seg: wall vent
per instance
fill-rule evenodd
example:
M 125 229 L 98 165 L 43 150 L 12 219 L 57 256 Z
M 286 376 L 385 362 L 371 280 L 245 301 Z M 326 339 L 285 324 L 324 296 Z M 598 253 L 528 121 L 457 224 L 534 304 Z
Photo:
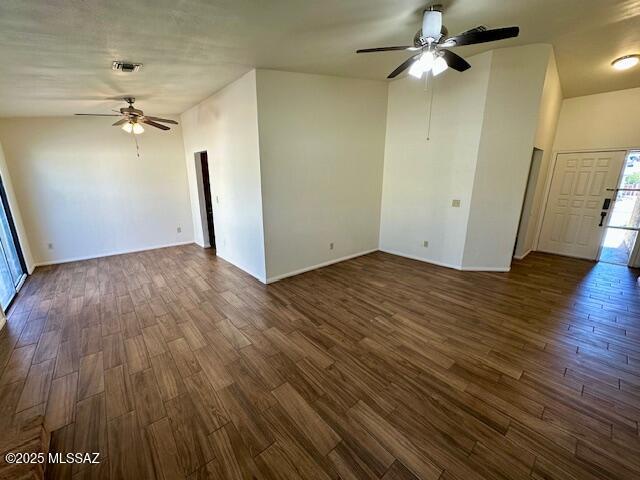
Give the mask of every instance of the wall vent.
M 112 66 L 112 70 L 119 71 L 126 73 L 134 73 L 140 70 L 143 64 L 139 63 L 134 63 L 122 61 L 113 61 Z

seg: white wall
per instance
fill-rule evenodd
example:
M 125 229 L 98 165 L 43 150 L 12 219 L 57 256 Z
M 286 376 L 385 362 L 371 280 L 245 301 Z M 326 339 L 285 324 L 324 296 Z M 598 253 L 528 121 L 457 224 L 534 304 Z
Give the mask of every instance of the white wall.
M 535 147 L 543 152 L 539 174 L 533 194 L 532 207 L 529 217 L 524 220 L 522 231 L 523 238 L 514 255 L 521 258 L 535 248 L 537 240 L 537 234 L 542 221 L 543 205 L 547 182 L 552 173 L 551 169 L 553 162 L 554 151 L 553 147 L 557 129 L 560 112 L 563 101 L 563 95 L 554 53 L 552 51 L 550 56 L 541 99 L 539 119 L 535 139 Z
M 193 237 L 186 176 L 183 162 L 181 130 L 179 126 L 166 133 L 150 128 L 139 138 L 141 158 L 136 158 L 134 139 L 119 128 L 111 127 L 112 118 L 49 117 L 45 118 L 6 118 L 0 120 L 0 136 L 33 259 L 36 264 L 61 262 L 151 248 L 192 241 Z M 54 249 L 47 248 L 50 242 Z
M 554 149 L 556 151 L 614 149 L 621 148 L 640 147 L 640 131 L 638 117 L 640 110 L 640 88 L 630 89 L 567 99 L 563 100 Z
M 475 170 L 493 52 L 487 52 L 468 59 L 473 68 L 463 73 L 448 71 L 436 79 L 433 106 L 431 136 L 427 142 L 427 93 L 422 82 L 409 77 L 391 82 L 389 86 L 380 244 L 382 250 L 456 268 L 461 266 Z M 453 198 L 461 200 L 460 208 L 451 207 Z M 430 242 L 428 248 L 423 247 L 424 241 Z
M 427 94 L 417 80 L 406 78 L 392 82 L 389 87 L 389 94 L 380 245 L 382 250 L 455 268 L 474 270 L 507 270 L 510 264 L 534 145 L 537 137 L 546 145 L 552 141 L 552 125 L 539 126 L 540 117 L 553 117 L 551 106 L 543 105 L 542 96 L 552 51 L 548 44 L 494 50 L 468 58 L 473 68 L 462 74 L 451 71 L 436 79 L 430 141 L 426 140 Z M 454 199 L 461 201 L 459 209 L 451 205 Z
M 509 270 L 511 262 L 540 115 L 543 89 L 552 49 L 550 45 L 537 44 L 519 47 L 494 50 L 480 145 L 475 175 L 469 220 L 464 251 L 463 268 L 473 270 Z
M 28 272 L 31 273 L 35 267 L 35 262 L 32 255 L 28 237 L 23 223 L 22 216 L 15 193 L 13 186 L 13 182 L 6 161 L 2 145 L 0 142 L 0 173 L 7 197 L 13 220 L 18 236 L 21 248 Z
M 217 254 L 262 281 L 266 281 L 261 189 L 257 110 L 256 73 L 252 71 L 181 115 L 184 143 L 184 155 L 188 177 L 195 239 L 196 243 L 204 245 L 202 222 L 203 215 L 200 208 L 195 158 L 195 152 L 207 151 L 211 183 Z
M 260 152 L 267 277 L 270 281 L 322 264 L 377 249 L 378 245 L 385 132 L 387 85 L 383 82 L 264 70 L 258 70 L 257 79 Z M 333 242 L 334 250 L 328 245 Z

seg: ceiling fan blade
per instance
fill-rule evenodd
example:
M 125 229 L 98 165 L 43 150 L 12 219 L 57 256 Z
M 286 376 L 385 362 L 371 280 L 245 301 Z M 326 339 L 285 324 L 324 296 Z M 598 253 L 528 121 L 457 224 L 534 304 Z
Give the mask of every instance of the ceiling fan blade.
M 360 49 L 355 52 L 357 53 L 367 53 L 382 52 L 389 51 L 418 50 L 418 47 L 410 46 L 392 46 L 388 47 L 382 47 L 376 48 Z
M 144 118 L 148 119 L 153 121 L 166 123 L 178 125 L 178 122 L 170 119 L 165 119 L 157 117 L 151 116 L 145 116 Z
M 118 126 L 123 125 L 123 124 L 128 122 L 129 120 L 126 118 L 122 118 L 124 119 L 119 120 L 112 124 L 112 126 Z
M 73 115 L 80 116 L 121 116 L 121 114 L 92 114 L 80 113 L 76 113 Z
M 159 123 L 153 122 L 155 121 L 150 120 L 146 117 L 141 119 L 140 118 L 139 122 L 158 128 L 162 130 L 170 130 L 170 127 L 168 127 Z
M 510 27 L 488 30 L 474 30 L 447 39 L 440 45 L 444 47 L 455 47 L 490 42 L 516 37 L 519 35 L 519 27 L 515 26 L 516 27 Z
M 471 66 L 467 61 L 455 53 L 448 50 L 441 50 L 444 58 L 446 62 L 449 67 L 460 72 L 462 72 L 470 68 Z
M 406 60 L 400 65 L 392 72 L 391 72 L 387 78 L 392 79 L 390 78 L 394 78 L 412 65 L 413 62 L 416 61 L 419 55 L 414 55 Z
M 489 28 L 484 25 L 480 25 L 473 28 L 467 30 L 457 35 L 459 36 L 471 33 L 478 32 L 487 31 L 488 29 Z

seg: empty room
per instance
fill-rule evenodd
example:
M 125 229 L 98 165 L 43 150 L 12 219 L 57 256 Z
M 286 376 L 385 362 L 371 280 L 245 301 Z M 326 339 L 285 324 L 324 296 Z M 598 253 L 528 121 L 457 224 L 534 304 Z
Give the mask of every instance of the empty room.
M 640 479 L 640 2 L 633 0 L 441 0 L 170 1 L 162 0 L 2 0 L 0 12 L 0 479 L 154 479 L 613 480 Z

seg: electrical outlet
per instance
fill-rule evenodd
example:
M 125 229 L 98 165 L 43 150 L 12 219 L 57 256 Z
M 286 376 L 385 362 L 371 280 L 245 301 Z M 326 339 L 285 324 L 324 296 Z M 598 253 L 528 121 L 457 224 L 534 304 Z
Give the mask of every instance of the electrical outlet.
M 53 250 L 53 245 L 52 243 L 48 243 L 48 248 L 49 250 Z
M 456 208 L 460 207 L 461 203 L 462 202 L 458 199 L 454 199 L 453 201 L 452 199 L 452 207 L 456 207 Z
M 423 243 L 423 245 L 426 249 L 427 247 L 428 249 L 429 243 L 426 239 Z
M 177 233 L 181 233 L 182 231 L 181 227 L 179 225 L 177 228 Z
M 215 197 L 216 204 L 219 204 L 219 198 L 217 194 Z
M 329 245 L 329 249 L 332 250 L 334 249 L 334 244 L 332 241 Z

